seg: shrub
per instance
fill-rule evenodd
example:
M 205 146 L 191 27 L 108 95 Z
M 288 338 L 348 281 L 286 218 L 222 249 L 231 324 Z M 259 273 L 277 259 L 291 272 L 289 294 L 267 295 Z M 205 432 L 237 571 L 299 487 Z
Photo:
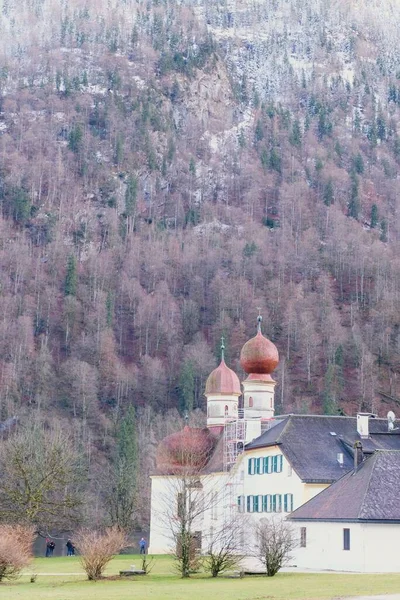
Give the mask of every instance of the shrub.
M 127 535 L 116 527 L 112 527 L 103 532 L 83 530 L 81 530 L 76 537 L 76 546 L 80 554 L 80 561 L 87 575 L 89 580 L 96 580 L 101 578 L 105 568 L 112 558 L 128 545 Z
M 22 569 L 26 567 L 30 563 L 33 558 L 32 547 L 35 535 L 32 527 L 20 525 L 0 525 L 0 582 L 4 579 L 14 579 L 18 577 Z

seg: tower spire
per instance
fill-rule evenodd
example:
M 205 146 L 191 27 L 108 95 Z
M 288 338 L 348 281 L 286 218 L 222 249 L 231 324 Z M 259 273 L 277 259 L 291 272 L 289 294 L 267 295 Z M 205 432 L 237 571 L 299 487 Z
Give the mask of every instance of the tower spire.
M 258 307 L 258 314 L 259 312 L 257 319 L 257 332 L 260 333 L 261 333 L 261 325 L 263 318 L 261 314 L 261 309 L 262 308 Z
M 221 361 L 224 361 L 224 350 L 225 352 L 224 336 L 221 336 L 221 345 L 220 347 L 221 351 Z

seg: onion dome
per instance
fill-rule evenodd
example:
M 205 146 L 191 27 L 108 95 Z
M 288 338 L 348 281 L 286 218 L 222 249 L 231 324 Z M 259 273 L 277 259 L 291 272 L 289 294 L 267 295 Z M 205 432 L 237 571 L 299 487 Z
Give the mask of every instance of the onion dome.
M 207 463 L 215 446 L 216 439 L 208 428 L 192 428 L 185 425 L 184 429 L 168 436 L 162 440 L 157 450 L 156 461 L 158 470 L 164 473 L 173 474 L 178 474 L 184 472 L 188 473 L 192 472 L 195 473 L 201 471 Z
M 256 336 L 246 342 L 241 351 L 240 360 L 241 365 L 246 373 L 251 375 L 255 374 L 266 375 L 270 375 L 278 365 L 279 361 L 279 356 L 277 348 L 271 341 L 264 337 L 261 331 L 261 326 L 262 318 L 259 314 L 258 321 L 258 330 Z
M 221 363 L 208 377 L 205 388 L 205 395 L 221 394 L 234 395 L 241 395 L 241 390 L 239 378 L 237 376 L 234 371 L 227 366 L 224 359 L 224 350 L 225 348 L 223 339 L 222 337 L 221 350 Z

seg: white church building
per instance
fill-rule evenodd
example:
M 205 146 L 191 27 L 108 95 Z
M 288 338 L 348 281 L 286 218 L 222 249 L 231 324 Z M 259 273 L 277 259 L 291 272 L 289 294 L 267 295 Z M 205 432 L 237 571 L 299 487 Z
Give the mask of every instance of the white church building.
M 356 471 L 379 450 L 391 451 L 400 449 L 400 431 L 387 421 L 368 414 L 360 414 L 355 417 L 308 415 L 291 415 L 275 416 L 273 372 L 279 361 L 277 347 L 262 334 L 259 316 L 257 334 L 242 347 L 240 358 L 241 366 L 248 376 L 241 384 L 237 376 L 225 363 L 223 345 L 221 363 L 208 377 L 205 390 L 207 401 L 207 428 L 186 428 L 162 440 L 157 453 L 157 471 L 152 475 L 151 516 L 149 554 L 163 554 L 173 552 L 177 546 L 173 528 L 177 526 L 183 485 L 190 490 L 193 505 L 199 507 L 190 525 L 199 552 L 206 553 L 211 540 L 231 522 L 239 524 L 241 552 L 246 553 L 255 545 L 255 525 L 261 518 L 289 518 L 298 541 L 291 563 L 305 569 L 330 569 L 329 560 L 316 562 L 310 544 L 315 544 L 317 534 L 312 533 L 307 551 L 306 532 L 312 528 L 323 538 L 324 521 L 312 522 L 312 512 L 307 512 L 307 526 L 300 520 L 304 517 L 297 510 L 318 495 L 347 474 Z M 340 570 L 360 571 L 360 563 L 351 559 L 351 551 L 345 551 L 346 569 L 340 560 L 335 563 Z M 247 562 L 254 571 L 260 567 L 254 558 Z M 343 552 L 341 540 L 337 552 Z

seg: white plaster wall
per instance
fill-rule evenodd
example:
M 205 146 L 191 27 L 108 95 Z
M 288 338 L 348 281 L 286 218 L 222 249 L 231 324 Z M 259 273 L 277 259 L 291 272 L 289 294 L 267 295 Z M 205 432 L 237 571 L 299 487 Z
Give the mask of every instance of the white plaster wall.
M 255 417 L 270 418 L 274 416 L 274 390 L 276 383 L 272 381 L 270 382 L 261 382 L 253 380 L 248 381 L 246 380 L 242 382 L 243 390 L 244 406 L 245 416 Z M 249 400 L 250 396 L 253 400 L 253 406 L 249 407 Z
M 328 486 L 325 484 L 307 484 L 303 483 L 295 471 L 290 465 L 278 446 L 256 449 L 250 451 L 246 451 L 240 458 L 240 462 L 238 466 L 238 473 L 243 472 L 243 494 L 245 497 L 245 505 L 247 508 L 247 496 L 250 495 L 282 494 L 282 512 L 272 512 L 246 513 L 246 538 L 249 542 L 251 549 L 256 546 L 255 528 L 261 519 L 270 518 L 285 518 L 290 514 L 284 512 L 283 496 L 286 494 L 293 494 L 293 510 L 296 509 Z M 262 458 L 277 455 L 283 455 L 282 473 L 259 474 L 252 475 L 248 474 L 248 459 L 253 458 Z M 259 570 L 260 566 L 255 564 L 258 562 L 253 559 L 248 559 L 248 567 L 250 570 L 252 562 L 255 571 Z
M 400 557 L 398 551 L 398 541 L 400 537 L 400 524 L 325 522 L 297 522 L 292 523 L 297 535 L 300 540 L 300 527 L 307 527 L 307 548 L 296 548 L 291 563 L 301 569 L 345 571 L 372 573 L 377 572 L 400 572 Z M 343 528 L 350 528 L 350 550 L 343 550 Z
M 177 495 L 181 488 L 177 478 L 170 476 L 152 476 L 151 481 L 151 506 L 149 554 L 167 554 L 175 551 L 175 547 L 172 530 L 174 525 L 171 521 L 177 508 Z M 227 514 L 231 510 L 231 506 L 235 485 L 226 486 L 228 475 L 223 473 L 216 473 L 199 477 L 203 485 L 202 495 L 204 503 L 204 509 L 193 524 L 193 531 L 202 531 L 202 550 L 205 551 L 210 537 L 211 527 L 216 532 L 222 527 Z

